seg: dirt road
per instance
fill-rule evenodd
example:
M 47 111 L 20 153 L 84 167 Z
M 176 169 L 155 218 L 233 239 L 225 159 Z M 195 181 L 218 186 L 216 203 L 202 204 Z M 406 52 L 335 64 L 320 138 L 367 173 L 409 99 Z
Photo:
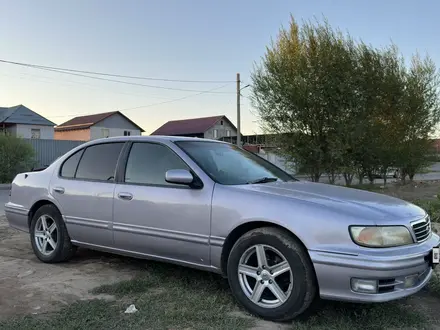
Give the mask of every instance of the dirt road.
M 9 196 L 9 190 L 5 190 L 0 188 L 0 217 L 4 215 L 4 204 L 8 202 Z
M 27 234 L 8 228 L 4 215 L 0 217 L 0 319 L 19 314 L 37 314 L 58 309 L 74 301 L 81 299 L 89 299 L 97 296 L 91 296 L 89 290 L 100 285 L 132 278 L 141 267 L 130 259 L 119 258 L 114 256 L 85 250 L 80 252 L 71 262 L 54 265 L 44 264 L 37 260 L 32 251 Z M 105 299 L 111 299 L 112 297 L 101 296 Z

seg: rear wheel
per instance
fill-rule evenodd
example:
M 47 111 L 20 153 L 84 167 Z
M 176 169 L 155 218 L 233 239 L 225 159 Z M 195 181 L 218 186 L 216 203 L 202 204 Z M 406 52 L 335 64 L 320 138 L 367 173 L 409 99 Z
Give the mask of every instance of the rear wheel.
M 299 242 L 287 232 L 277 228 L 266 227 L 253 230 L 242 236 L 236 243 L 232 249 L 229 257 L 227 271 L 229 283 L 234 296 L 248 311 L 267 320 L 278 321 L 288 321 L 303 313 L 312 303 L 316 295 L 317 290 L 314 270 L 307 253 Z
M 54 205 L 44 205 L 35 212 L 31 222 L 30 231 L 31 245 L 36 256 L 42 261 L 48 263 L 53 263 L 65 261 L 71 258 L 76 253 L 76 247 L 72 245 L 65 224 L 59 211 Z

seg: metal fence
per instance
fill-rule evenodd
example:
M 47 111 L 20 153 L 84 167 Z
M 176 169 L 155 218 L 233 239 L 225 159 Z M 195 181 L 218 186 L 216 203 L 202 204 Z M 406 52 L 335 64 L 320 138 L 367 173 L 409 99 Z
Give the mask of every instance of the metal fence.
M 24 141 L 32 145 L 34 149 L 35 153 L 35 167 L 41 167 L 50 165 L 54 160 L 63 155 L 67 152 L 80 145 L 86 142 L 82 141 L 59 140 L 45 139 L 24 139 Z

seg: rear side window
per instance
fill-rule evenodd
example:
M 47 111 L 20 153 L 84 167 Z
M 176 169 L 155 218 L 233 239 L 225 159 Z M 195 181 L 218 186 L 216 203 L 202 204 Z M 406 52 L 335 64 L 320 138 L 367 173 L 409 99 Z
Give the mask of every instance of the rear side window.
M 82 149 L 71 156 L 63 163 L 60 174 L 62 177 L 69 178 L 74 178 L 78 163 L 84 150 Z
M 83 179 L 105 181 L 114 181 L 114 178 L 117 162 L 124 143 L 108 143 L 96 145 L 89 147 L 85 150 L 78 167 L 75 178 L 79 179 Z

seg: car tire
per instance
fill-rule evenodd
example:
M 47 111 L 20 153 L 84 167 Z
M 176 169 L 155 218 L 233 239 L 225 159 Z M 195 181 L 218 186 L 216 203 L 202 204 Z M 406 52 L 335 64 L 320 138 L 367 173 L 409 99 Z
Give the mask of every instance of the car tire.
M 59 211 L 54 205 L 44 205 L 37 210 L 33 216 L 30 227 L 30 237 L 33 250 L 38 259 L 46 263 L 56 263 L 66 261 L 73 257 L 76 251 L 77 247 L 72 244 L 65 224 Z
M 307 252 L 301 243 L 295 237 L 285 230 L 271 227 L 265 227 L 252 230 L 240 237 L 231 250 L 227 264 L 227 274 L 230 287 L 235 298 L 243 307 L 253 314 L 267 320 L 282 322 L 292 320 L 307 310 L 315 300 L 317 291 L 317 283 L 314 268 Z M 257 250 L 262 252 L 266 260 L 266 266 L 260 264 L 261 258 L 257 258 Z M 274 277 L 283 267 L 287 269 L 287 265 L 290 270 Z M 278 258 L 279 263 L 274 263 L 276 254 L 282 254 Z M 259 269 L 255 276 L 254 269 Z M 261 290 L 261 298 L 257 297 Z M 258 283 L 262 284 L 255 290 Z

